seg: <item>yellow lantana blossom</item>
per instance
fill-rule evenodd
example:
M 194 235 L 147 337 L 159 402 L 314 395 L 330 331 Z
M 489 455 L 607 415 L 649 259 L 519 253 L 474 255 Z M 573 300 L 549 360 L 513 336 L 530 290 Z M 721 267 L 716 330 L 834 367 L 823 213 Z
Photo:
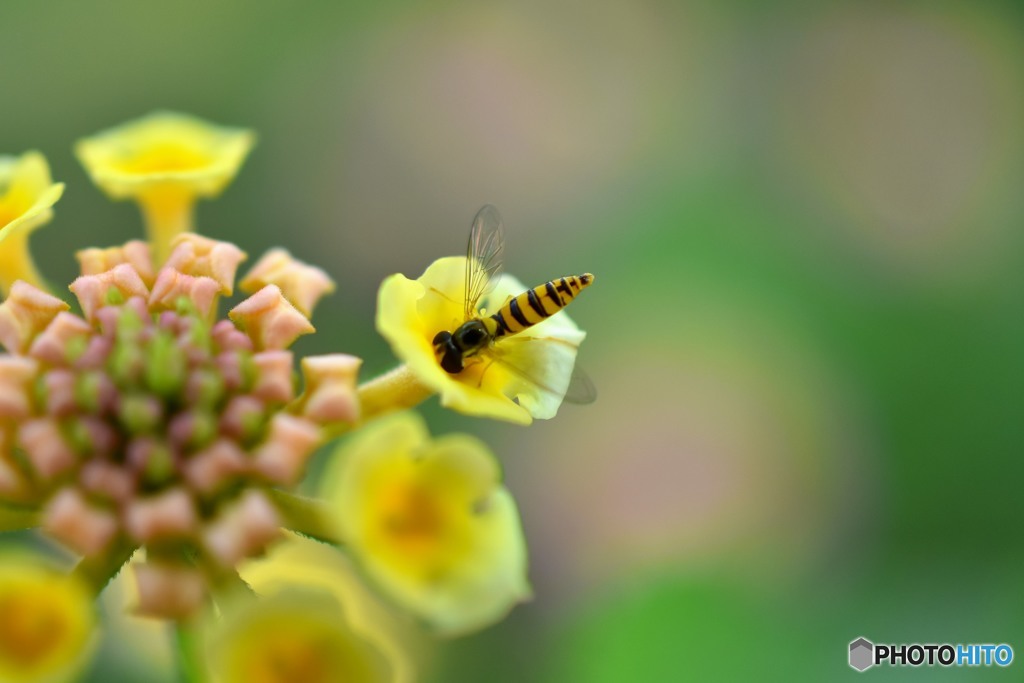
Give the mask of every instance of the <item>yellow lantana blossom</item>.
M 343 607 L 345 620 L 353 632 L 388 659 L 390 674 L 389 683 L 411 683 L 415 678 L 412 659 L 414 637 L 406 623 L 368 589 L 349 558 L 335 548 L 292 533 L 286 533 L 284 540 L 273 547 L 265 557 L 251 560 L 239 567 L 239 575 L 259 596 L 271 596 L 288 592 L 300 586 L 310 591 L 319 592 Z
M 271 595 L 240 597 L 223 611 L 223 619 L 213 632 L 208 643 L 209 664 L 213 680 L 219 683 L 390 683 L 394 680 L 391 665 L 385 656 L 369 642 L 351 630 L 342 607 L 330 594 L 293 585 L 290 589 Z
M 0 288 L 6 297 L 13 282 L 20 279 L 37 286 L 43 283 L 37 271 L 28 248 L 28 239 L 31 232 L 50 220 L 53 214 L 52 207 L 61 196 L 64 188 L 63 183 L 53 183 L 47 162 L 39 152 L 31 151 L 17 157 L 0 155 Z
M 432 441 L 421 418 L 405 411 L 368 425 L 339 450 L 323 481 L 322 493 L 332 506 L 340 538 L 376 582 L 397 603 L 434 626 L 442 634 L 453 635 L 479 629 L 500 619 L 516 604 L 532 594 L 526 577 L 527 555 L 517 510 L 510 493 L 502 486 L 499 464 L 483 443 L 467 435 L 449 435 Z
M 113 199 L 134 199 L 141 205 L 150 239 L 155 245 L 158 263 L 162 263 L 168 254 L 171 242 L 178 233 L 191 230 L 195 198 L 216 196 L 231 182 L 254 144 L 256 136 L 249 130 L 216 126 L 198 118 L 172 112 L 158 111 L 79 141 L 76 146 L 76 153 L 94 182 Z
M 73 578 L 60 573 L 34 557 L 8 554 L 0 556 L 0 681 L 16 681 L 20 683 L 52 683 L 71 680 L 87 661 L 95 641 L 96 622 L 89 591 Z
M 555 415 L 569 386 L 579 345 L 586 335 L 562 310 L 519 334 L 500 339 L 458 374 L 451 374 L 442 369 L 433 344 L 434 336 L 441 331 L 453 331 L 465 321 L 464 302 L 466 260 L 463 256 L 438 259 L 415 281 L 400 274 L 390 276 L 382 283 L 378 296 L 377 329 L 387 339 L 396 355 L 406 364 L 403 370 L 428 390 L 439 394 L 443 405 L 467 414 L 496 418 L 520 424 L 529 424 L 534 418 L 549 419 Z M 479 302 L 481 309 L 493 313 L 509 298 L 528 290 L 517 279 L 506 274 L 501 277 L 484 301 Z M 364 402 L 364 412 L 373 413 L 374 396 L 370 393 Z M 393 378 L 409 383 L 409 378 L 400 374 Z

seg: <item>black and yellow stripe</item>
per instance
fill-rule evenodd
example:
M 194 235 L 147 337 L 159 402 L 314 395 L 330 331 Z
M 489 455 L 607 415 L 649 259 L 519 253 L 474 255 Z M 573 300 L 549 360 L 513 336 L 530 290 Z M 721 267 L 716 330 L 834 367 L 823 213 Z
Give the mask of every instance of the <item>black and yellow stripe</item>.
M 594 276 L 588 272 L 578 276 L 567 276 L 554 281 L 550 281 L 523 293 L 511 299 L 497 312 L 490 317 L 488 327 L 494 327 L 490 334 L 495 338 L 520 332 L 544 320 L 568 305 L 578 294 L 583 289 L 593 282 Z

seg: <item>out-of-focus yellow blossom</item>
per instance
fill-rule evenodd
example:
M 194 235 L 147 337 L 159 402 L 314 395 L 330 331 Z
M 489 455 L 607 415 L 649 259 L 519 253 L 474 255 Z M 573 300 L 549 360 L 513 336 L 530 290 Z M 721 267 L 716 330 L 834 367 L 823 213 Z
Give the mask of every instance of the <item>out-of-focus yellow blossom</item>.
M 180 232 L 192 230 L 194 202 L 199 197 L 213 197 L 220 193 L 234 177 L 255 142 L 255 135 L 249 130 L 216 126 L 198 118 L 173 112 L 157 111 L 141 118 L 110 129 L 79 141 L 76 146 L 76 153 L 95 183 L 113 199 L 133 199 L 140 203 L 159 266 L 168 256 L 172 239 Z
M 208 642 L 208 662 L 213 679 L 220 683 L 391 683 L 394 679 L 391 665 L 385 655 L 350 627 L 343 606 L 327 592 L 294 586 L 273 595 L 256 598 L 240 596 L 223 610 L 223 618 L 210 635 Z
M 421 418 L 413 413 L 399 413 L 365 427 L 337 452 L 324 479 L 322 493 L 332 506 L 340 540 L 349 547 L 369 574 L 395 602 L 430 623 L 442 634 L 454 635 L 481 628 L 502 618 L 516 604 L 532 594 L 526 576 L 526 550 L 515 502 L 501 483 L 499 464 L 481 441 L 466 435 L 449 435 L 432 441 Z
M 20 279 L 37 286 L 43 283 L 37 271 L 28 248 L 28 239 L 31 232 L 50 220 L 53 214 L 52 207 L 62 195 L 64 187 L 63 183 L 53 183 L 47 162 L 39 152 L 31 151 L 17 157 L 0 155 L 0 289 L 6 297 L 13 282 Z
M 273 596 L 300 586 L 312 591 L 321 592 L 343 606 L 346 618 L 353 631 L 384 655 L 389 662 L 392 676 L 386 680 L 392 683 L 411 683 L 414 679 L 413 654 L 419 649 L 408 623 L 397 615 L 369 590 L 348 557 L 332 547 L 289 532 L 284 541 L 273 547 L 264 558 L 250 560 L 238 568 L 240 576 L 260 596 Z
M 467 414 L 495 418 L 528 425 L 533 418 L 548 419 L 555 415 L 569 385 L 579 344 L 586 336 L 562 310 L 519 334 L 499 339 L 494 348 L 481 352 L 479 362 L 470 362 L 462 372 L 452 375 L 441 368 L 433 343 L 434 336 L 442 330 L 453 331 L 464 322 L 465 257 L 448 257 L 437 260 L 415 281 L 400 274 L 392 275 L 382 283 L 378 296 L 377 329 L 389 342 L 394 352 L 406 365 L 398 372 L 384 378 L 364 396 L 364 412 L 372 414 L 376 402 L 393 404 L 399 388 L 385 384 L 404 382 L 406 394 L 418 385 L 439 394 L 443 405 Z M 479 306 L 492 314 L 509 298 L 529 289 L 513 277 L 504 274 L 497 282 L 492 292 Z M 497 357 L 501 362 L 490 362 Z
M 9 553 L 0 556 L 0 681 L 23 683 L 70 681 L 88 660 L 95 640 L 96 621 L 89 591 L 74 578 L 60 573 L 39 559 L 29 556 Z

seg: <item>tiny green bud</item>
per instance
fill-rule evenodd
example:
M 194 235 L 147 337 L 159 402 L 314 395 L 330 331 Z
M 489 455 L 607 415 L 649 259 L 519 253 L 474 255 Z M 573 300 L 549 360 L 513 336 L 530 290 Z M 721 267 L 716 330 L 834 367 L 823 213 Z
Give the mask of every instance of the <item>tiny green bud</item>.
M 100 393 L 101 379 L 99 371 L 84 372 L 76 376 L 74 387 L 74 397 L 77 404 L 82 410 L 90 412 L 98 412 L 100 403 Z
M 88 339 L 84 336 L 75 336 L 68 340 L 65 346 L 64 352 L 66 360 L 70 363 L 75 363 L 88 348 Z
M 147 385 L 152 391 L 165 397 L 172 397 L 180 391 L 185 378 L 186 364 L 186 356 L 173 337 L 168 333 L 161 331 L 154 336 L 146 349 L 145 368 L 145 380 Z
M 61 423 L 61 430 L 67 443 L 75 453 L 81 456 L 90 454 L 93 449 L 92 436 L 81 419 L 71 418 Z
M 249 446 L 254 445 L 262 440 L 268 420 L 266 415 L 261 411 L 252 411 L 243 415 L 241 419 L 241 428 L 242 426 L 241 440 L 244 445 Z
M 112 305 L 117 306 L 125 303 L 125 298 L 123 293 L 116 287 L 111 287 L 106 291 L 105 298 L 105 303 L 108 305 Z
M 248 352 L 239 352 L 239 358 L 240 372 L 242 379 L 242 387 L 243 391 L 249 391 L 254 385 L 257 378 L 258 369 L 252 359 L 252 354 Z
M 212 349 L 212 343 L 209 326 L 197 318 L 190 319 L 190 326 L 188 334 L 188 340 L 190 345 L 205 352 L 206 354 L 210 354 Z
M 200 449 L 212 442 L 218 433 L 218 422 L 216 416 L 209 412 L 205 411 L 195 411 L 193 414 L 192 433 L 188 441 L 188 445 L 194 449 Z
M 132 343 L 119 342 L 115 346 L 108 360 L 108 368 L 111 376 L 121 388 L 134 385 L 138 380 L 144 365 L 143 351 L 136 345 Z
M 165 483 L 172 478 L 175 472 L 173 457 L 169 448 L 164 444 L 154 444 L 144 467 L 142 474 L 147 484 L 155 486 Z
M 182 296 L 175 301 L 175 308 L 178 315 L 185 316 L 194 316 L 198 313 L 194 303 L 188 298 L 188 297 Z
M 46 380 L 44 374 L 38 374 L 32 383 L 32 392 L 31 396 L 34 404 L 37 408 L 41 408 L 46 405 L 49 392 L 46 384 Z
M 116 333 L 119 341 L 135 341 L 143 328 L 143 321 L 133 309 L 127 307 L 122 309 L 118 317 Z
M 126 395 L 121 398 L 118 414 L 119 419 L 123 426 L 132 434 L 149 433 L 156 429 L 160 423 L 162 418 L 160 403 L 148 395 L 140 394 L 133 395 Z
M 208 370 L 198 370 L 193 375 L 191 381 L 195 383 L 196 388 L 195 393 L 191 398 L 198 407 L 209 409 L 215 408 L 223 398 L 225 390 L 224 380 L 218 373 Z

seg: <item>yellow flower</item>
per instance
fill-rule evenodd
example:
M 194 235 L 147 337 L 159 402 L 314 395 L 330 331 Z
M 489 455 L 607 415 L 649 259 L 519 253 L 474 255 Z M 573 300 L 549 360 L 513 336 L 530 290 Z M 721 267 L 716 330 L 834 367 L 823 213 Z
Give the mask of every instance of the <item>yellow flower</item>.
M 87 661 L 94 642 L 95 620 L 90 595 L 84 586 L 72 578 L 61 574 L 37 559 L 24 556 L 8 554 L 0 558 L 0 670 L 0 681 L 16 681 L 20 683 L 39 683 L 71 680 Z
M 323 494 L 333 508 L 339 536 L 375 581 L 397 603 L 433 625 L 441 634 L 452 635 L 479 629 L 500 619 L 517 603 L 531 596 L 526 574 L 526 550 L 515 503 L 501 482 L 499 465 L 483 443 L 468 435 L 449 435 L 432 441 L 421 418 L 407 411 L 369 424 L 338 452 L 323 481 Z
M 332 683 L 389 683 L 394 680 L 391 663 L 374 645 L 354 632 L 349 625 L 342 605 L 328 593 L 295 585 L 267 597 L 240 596 L 224 610 L 223 619 L 213 630 L 208 641 L 209 664 L 214 680 L 220 683 Z
M 28 237 L 33 230 L 48 222 L 52 217 L 52 207 L 61 196 L 64 188 L 64 184 L 52 182 L 48 165 L 45 159 L 40 153 L 32 151 L 18 157 L 0 156 L 0 288 L 6 297 L 13 282 L 20 279 L 37 286 L 43 283 L 37 271 L 28 248 Z
M 213 197 L 220 193 L 234 177 L 255 142 L 253 132 L 243 129 L 219 127 L 194 117 L 170 112 L 159 111 L 79 141 L 76 146 L 76 153 L 95 183 L 113 199 L 135 199 L 142 208 L 151 240 L 154 244 L 158 264 L 166 260 L 173 238 L 179 233 L 191 230 L 194 204 L 197 197 Z
M 465 256 L 438 259 L 415 281 L 400 274 L 392 275 L 382 283 L 378 296 L 377 329 L 389 342 L 395 354 L 406 364 L 405 369 L 424 387 L 439 394 L 443 405 L 467 414 L 490 417 L 528 425 L 533 418 L 548 419 L 555 415 L 569 385 L 578 347 L 585 335 L 562 310 L 520 334 L 498 340 L 495 344 L 498 351 L 487 349 L 480 353 L 482 362 L 469 363 L 463 371 L 454 375 L 442 370 L 433 345 L 434 335 L 443 330 L 451 332 L 464 322 Z M 508 297 L 518 295 L 528 289 L 512 276 L 503 275 L 481 307 L 492 312 L 498 309 Z M 364 413 L 374 413 L 375 396 L 364 396 Z M 499 351 L 503 362 L 491 363 Z M 392 379 L 410 380 L 400 375 Z
M 274 596 L 301 586 L 306 590 L 318 592 L 344 608 L 344 616 L 352 631 L 383 655 L 389 663 L 391 675 L 387 680 L 392 683 L 409 683 L 415 678 L 411 656 L 414 649 L 413 636 L 404 619 L 399 618 L 367 589 L 356 569 L 345 555 L 334 548 L 288 532 L 284 541 L 274 546 L 264 558 L 251 560 L 239 567 L 239 575 L 260 596 Z

